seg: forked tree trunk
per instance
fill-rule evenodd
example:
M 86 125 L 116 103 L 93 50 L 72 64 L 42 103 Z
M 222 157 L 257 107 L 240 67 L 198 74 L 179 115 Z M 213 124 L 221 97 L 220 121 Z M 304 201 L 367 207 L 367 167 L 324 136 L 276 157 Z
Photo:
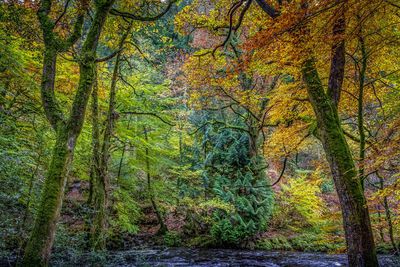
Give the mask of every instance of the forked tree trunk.
M 345 232 L 347 247 L 349 266 L 379 266 L 377 258 L 368 210 L 360 179 L 357 179 L 357 174 L 352 156 L 348 145 L 341 128 L 340 122 L 336 108 L 325 92 L 317 73 L 313 60 L 308 60 L 304 63 L 303 70 L 303 80 L 306 85 L 309 99 L 313 107 L 317 120 L 319 132 L 326 156 L 330 166 L 333 178 L 340 201 L 343 218 L 343 225 Z
M 54 148 L 51 162 L 47 172 L 38 212 L 36 216 L 32 232 L 27 244 L 21 266 L 46 266 L 49 260 L 61 208 L 69 168 L 73 158 L 73 154 L 77 139 L 81 131 L 85 116 L 86 108 L 94 79 L 96 54 L 99 37 L 109 12 L 114 0 L 107 0 L 100 3 L 96 1 L 96 13 L 81 51 L 80 74 L 79 83 L 68 120 L 65 120 L 57 105 L 54 94 L 55 61 L 57 54 L 57 49 L 53 33 L 54 28 L 54 24 L 48 16 L 51 10 L 51 1 L 42 1 L 42 7 L 39 9 L 38 14 L 46 44 L 46 52 L 45 52 L 42 82 L 42 101 L 47 116 L 51 124 L 56 131 L 56 143 Z

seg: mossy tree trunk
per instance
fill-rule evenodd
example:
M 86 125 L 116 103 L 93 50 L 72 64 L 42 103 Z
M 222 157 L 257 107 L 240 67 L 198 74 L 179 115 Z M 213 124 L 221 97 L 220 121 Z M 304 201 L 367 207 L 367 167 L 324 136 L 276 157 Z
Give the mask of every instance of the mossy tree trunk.
M 54 30 L 55 24 L 49 16 L 51 9 L 51 0 L 42 0 L 38 13 L 45 44 L 41 90 L 42 94 L 42 104 L 49 122 L 56 131 L 56 143 L 54 147 L 51 162 L 47 171 L 40 203 L 33 228 L 25 250 L 22 266 L 46 266 L 49 260 L 62 203 L 69 167 L 72 160 L 77 139 L 81 131 L 85 116 L 85 112 L 95 75 L 95 65 L 97 45 L 103 27 L 114 0 L 95 1 L 96 12 L 80 54 L 81 60 L 79 65 L 80 71 L 79 83 L 69 117 L 65 119 L 56 101 L 54 91 L 54 83 L 56 68 L 56 59 L 58 52 L 68 50 L 79 37 L 82 27 L 84 11 L 80 12 L 77 22 L 74 28 L 74 32 L 68 40 L 61 40 L 55 37 Z
M 98 171 L 100 163 L 99 156 L 100 141 L 99 122 L 98 99 L 98 93 L 97 72 L 96 68 L 96 76 L 93 88 L 92 95 L 91 107 L 92 117 L 92 150 L 91 167 L 90 171 L 89 190 L 89 194 L 87 202 L 89 206 L 92 204 L 94 192 L 94 184 L 98 177 Z
M 331 170 L 337 193 L 340 201 L 343 218 L 343 224 L 345 232 L 349 265 L 352 266 L 379 266 L 377 259 L 372 231 L 367 204 L 362 187 L 361 180 L 357 178 L 357 174 L 352 156 L 348 145 L 341 128 L 340 122 L 336 108 L 329 97 L 325 92 L 315 67 L 313 60 L 309 59 L 304 64 L 303 71 L 303 80 L 306 85 L 309 99 L 313 107 L 317 120 L 319 133 Z
M 345 48 L 344 39 L 332 46 L 332 58 L 331 62 L 327 94 L 325 91 L 317 71 L 311 51 L 308 59 L 304 61 L 302 68 L 303 81 L 306 87 L 308 94 L 308 98 L 312 105 L 317 121 L 318 129 L 318 134 L 323 145 L 327 160 L 328 160 L 335 185 L 339 197 L 343 218 L 343 225 L 345 233 L 347 248 L 349 266 L 355 267 L 374 266 L 379 266 L 377 258 L 368 209 L 362 186 L 361 180 L 357 178 L 357 174 L 352 155 L 342 130 L 337 110 L 343 81 L 345 64 Z M 333 33 L 334 37 L 340 40 L 345 32 L 345 15 L 346 2 L 341 3 L 340 14 L 334 22 Z M 280 16 L 279 11 L 270 5 L 264 0 L 256 0 L 257 3 L 264 12 L 274 19 Z
M 362 30 L 361 28 L 362 26 L 360 22 L 359 36 L 358 38 L 362 57 L 361 60 L 361 67 L 359 73 L 359 84 L 358 107 L 358 115 L 357 113 L 358 130 L 360 138 L 359 150 L 359 162 L 358 167 L 359 177 L 361 181 L 364 190 L 364 185 L 365 175 L 364 177 L 365 170 L 364 166 L 366 138 L 364 128 L 364 109 L 363 111 L 364 103 L 364 92 L 365 76 L 367 68 L 367 54 L 365 42 L 362 36 Z M 359 21 L 361 19 L 358 17 Z
M 108 195 L 107 189 L 109 182 L 109 163 L 110 153 L 111 139 L 116 117 L 115 106 L 116 88 L 120 66 L 123 46 L 125 41 L 130 33 L 133 24 L 131 20 L 127 30 L 123 34 L 119 42 L 111 83 L 110 89 L 109 104 L 105 125 L 101 153 L 100 153 L 98 170 L 96 172 L 97 174 L 95 182 L 95 203 L 96 217 L 94 222 L 93 239 L 92 245 L 95 250 L 102 250 L 105 248 L 106 240 L 105 234 L 106 234 L 107 209 Z

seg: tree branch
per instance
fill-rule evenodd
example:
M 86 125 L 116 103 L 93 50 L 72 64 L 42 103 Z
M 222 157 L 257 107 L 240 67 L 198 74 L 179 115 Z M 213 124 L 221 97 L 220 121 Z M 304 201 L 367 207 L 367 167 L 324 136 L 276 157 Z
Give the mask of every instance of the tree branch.
M 140 16 L 127 12 L 118 10 L 114 8 L 110 10 L 110 14 L 120 16 L 126 18 L 135 20 L 140 21 L 153 21 L 157 20 L 163 16 L 170 10 L 172 6 L 177 0 L 170 0 L 167 7 L 160 13 L 157 15 L 149 17 L 144 17 Z
M 279 178 L 272 184 L 270 186 L 272 187 L 276 185 L 276 184 L 280 182 L 280 181 L 283 176 L 284 172 L 286 168 L 287 159 L 288 159 L 287 155 L 285 155 L 285 158 L 283 162 L 283 167 L 280 174 Z
M 70 0 L 67 0 L 64 6 L 64 9 L 60 16 L 58 17 L 54 24 L 56 26 L 62 18 L 66 13 L 66 12 L 68 8 L 68 6 L 70 2 Z
M 115 51 L 109 55 L 103 58 L 100 58 L 96 60 L 96 63 L 101 62 L 107 61 L 108 60 L 116 56 L 117 54 L 123 50 L 123 48 L 122 48 L 120 49 L 119 49 Z
M 280 15 L 278 11 L 273 7 L 271 6 L 263 0 L 256 0 L 257 3 L 265 13 L 267 13 L 270 17 L 274 19 L 278 17 Z

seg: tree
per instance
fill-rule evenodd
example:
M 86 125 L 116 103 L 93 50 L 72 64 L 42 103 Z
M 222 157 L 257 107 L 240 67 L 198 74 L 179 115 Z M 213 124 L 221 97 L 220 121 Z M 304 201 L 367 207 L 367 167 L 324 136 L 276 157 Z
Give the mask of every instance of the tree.
M 47 265 L 53 243 L 57 223 L 62 203 L 63 195 L 68 173 L 68 169 L 73 157 L 73 153 L 77 139 L 82 128 L 86 107 L 92 86 L 94 75 L 94 68 L 96 57 L 96 51 L 99 38 L 108 13 L 114 1 L 112 0 L 100 2 L 95 1 L 96 12 L 86 39 L 82 47 L 81 54 L 79 83 L 69 117 L 65 119 L 55 98 L 54 89 L 57 52 L 69 49 L 78 39 L 82 29 L 84 13 L 87 7 L 83 2 L 79 11 L 79 15 L 72 34 L 68 40 L 61 40 L 55 36 L 54 28 L 57 24 L 49 17 L 52 6 L 51 1 L 43 0 L 37 14 L 40 22 L 45 44 L 41 90 L 42 94 L 42 103 L 47 117 L 53 128 L 57 133 L 57 139 L 54 147 L 52 160 L 48 168 L 40 206 L 30 238 L 26 246 L 22 264 L 26 266 L 38 266 Z
M 300 62 L 302 67 L 302 78 L 307 90 L 307 94 L 313 108 L 317 122 L 318 135 L 323 145 L 327 159 L 330 165 L 337 192 L 340 200 L 346 239 L 349 265 L 354 266 L 379 266 L 376 255 L 376 253 L 369 215 L 365 197 L 363 193 L 360 179 L 356 179 L 357 175 L 353 159 L 348 145 L 341 128 L 340 121 L 337 111 L 337 106 L 339 101 L 344 74 L 344 57 L 345 51 L 344 40 L 339 40 L 332 48 L 332 57 L 331 68 L 327 93 L 326 93 L 315 65 L 314 54 L 313 52 L 304 47 L 306 57 Z M 343 3 L 340 11 L 343 15 L 336 18 L 333 30 L 333 34 L 337 36 L 344 34 L 345 22 L 344 16 L 346 6 Z M 266 13 L 273 18 L 277 17 L 278 12 L 263 1 L 257 1 Z M 302 31 L 301 26 L 298 30 Z
M 56 143 L 54 147 L 52 159 L 48 169 L 39 209 L 31 235 L 26 247 L 22 265 L 27 266 L 40 266 L 48 264 L 62 202 L 64 190 L 77 139 L 82 129 L 86 108 L 94 80 L 95 74 L 96 52 L 103 27 L 110 12 L 133 19 L 147 21 L 155 20 L 165 14 L 171 6 L 173 1 L 169 2 L 166 9 L 156 15 L 146 17 L 112 9 L 116 0 L 100 0 L 94 1 L 95 13 L 79 54 L 79 82 L 68 118 L 64 116 L 55 97 L 54 88 L 56 69 L 56 60 L 59 53 L 69 51 L 81 35 L 85 14 L 90 4 L 85 1 L 81 1 L 77 11 L 78 16 L 72 33 L 66 40 L 59 37 L 55 27 L 65 14 L 64 12 L 54 21 L 52 17 L 52 0 L 42 0 L 37 13 L 43 35 L 45 47 L 43 63 L 42 83 L 41 84 L 42 102 L 47 118 L 57 134 Z M 65 11 L 68 7 L 69 1 L 66 2 Z

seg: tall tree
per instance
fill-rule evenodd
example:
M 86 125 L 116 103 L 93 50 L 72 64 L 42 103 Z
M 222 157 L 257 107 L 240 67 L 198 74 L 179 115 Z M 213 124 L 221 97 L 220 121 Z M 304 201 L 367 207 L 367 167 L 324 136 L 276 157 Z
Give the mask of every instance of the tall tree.
M 93 151 L 94 155 L 95 165 L 99 164 L 94 172 L 96 176 L 95 183 L 96 184 L 95 191 L 95 205 L 96 215 L 93 233 L 93 247 L 96 249 L 104 249 L 105 245 L 105 237 L 106 229 L 108 197 L 107 187 L 109 183 L 109 164 L 111 140 L 116 117 L 115 104 L 116 106 L 116 90 L 122 55 L 122 50 L 131 31 L 133 23 L 131 20 L 128 26 L 124 31 L 120 39 L 111 80 L 109 99 L 109 105 L 106 118 L 103 139 L 100 154 L 96 155 L 96 150 Z M 94 140 L 94 150 L 99 143 L 99 141 Z M 94 131 L 98 131 L 94 121 Z M 96 99 L 96 93 L 94 91 L 93 95 Z M 96 110 L 94 110 L 94 115 L 96 115 Z M 93 102 L 97 102 L 95 98 Z
M 56 133 L 56 141 L 51 162 L 48 168 L 41 200 L 33 229 L 25 250 L 22 265 L 27 266 L 44 266 L 48 264 L 56 230 L 56 226 L 62 205 L 63 196 L 69 169 L 78 137 L 82 129 L 88 101 L 95 77 L 95 66 L 97 58 L 96 53 L 100 37 L 105 23 L 110 12 L 114 14 L 136 20 L 149 21 L 155 20 L 164 15 L 175 1 L 171 1 L 161 6 L 162 12 L 157 9 L 158 14 L 151 13 L 148 17 L 112 9 L 116 0 L 94 0 L 95 12 L 84 40 L 79 55 L 79 82 L 71 109 L 66 119 L 55 97 L 54 89 L 56 69 L 56 61 L 58 53 L 69 51 L 81 35 L 84 18 L 90 2 L 82 0 L 77 10 L 78 14 L 74 29 L 69 38 L 62 39 L 55 28 L 66 12 L 62 12 L 56 20 L 52 20 L 53 12 L 51 0 L 41 0 L 37 14 L 42 32 L 45 46 L 41 87 L 42 101 L 46 116 Z M 68 8 L 69 2 L 67 0 L 64 11 Z M 140 6 L 135 6 L 140 12 Z
M 312 105 L 317 121 L 318 135 L 323 145 L 327 159 L 330 165 L 332 174 L 341 205 L 346 240 L 349 266 L 379 266 L 377 258 L 368 210 L 360 179 L 357 179 L 357 174 L 352 156 L 348 145 L 343 133 L 338 115 L 337 108 L 340 98 L 344 74 L 345 59 L 345 48 L 343 39 L 337 40 L 332 48 L 332 53 L 331 70 L 329 76 L 328 90 L 327 93 L 320 79 L 314 60 L 315 55 L 313 51 L 305 51 L 308 56 L 302 63 L 302 78 L 307 90 L 308 98 Z M 346 3 L 344 2 L 339 10 L 339 16 L 336 16 L 332 34 L 339 37 L 343 35 L 345 30 L 345 13 Z M 257 0 L 257 2 L 264 12 L 274 19 L 279 18 L 279 12 L 263 0 Z M 307 31 L 300 27 L 294 30 L 301 31 L 307 35 Z M 307 3 L 305 0 L 301 9 L 307 8 Z M 306 12 L 305 20 L 309 14 Z M 306 35 L 299 38 L 307 38 Z
M 48 264 L 56 230 L 56 226 L 60 211 L 70 163 L 72 162 L 73 152 L 84 121 L 85 112 L 94 79 L 96 52 L 100 34 L 114 0 L 95 1 L 96 12 L 91 26 L 81 50 L 79 87 L 78 87 L 69 116 L 66 120 L 55 98 L 54 88 L 56 69 L 56 59 L 59 52 L 67 50 L 76 42 L 80 35 L 82 28 L 84 14 L 88 6 L 83 2 L 73 33 L 68 40 L 60 40 L 54 31 L 57 21 L 53 21 L 50 16 L 52 8 L 52 0 L 43 0 L 37 14 L 40 22 L 45 44 L 41 90 L 42 94 L 42 103 L 47 117 L 57 136 L 56 143 L 53 150 L 53 156 L 47 172 L 40 205 L 36 216 L 35 223 L 26 247 L 22 263 L 25 266 L 44 266 Z

